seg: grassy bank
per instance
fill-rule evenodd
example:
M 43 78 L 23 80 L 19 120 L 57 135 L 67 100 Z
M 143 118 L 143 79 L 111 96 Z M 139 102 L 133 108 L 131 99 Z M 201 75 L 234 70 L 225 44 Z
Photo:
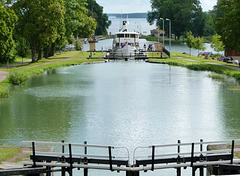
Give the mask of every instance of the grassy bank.
M 190 56 L 186 54 L 177 53 L 173 52 L 172 55 L 172 57 L 167 59 L 152 59 L 149 61 L 158 62 L 164 62 L 170 65 L 176 66 L 180 66 L 185 67 L 192 70 L 199 71 L 211 71 L 220 74 L 230 77 L 237 78 L 235 79 L 240 80 L 240 71 L 236 69 L 239 67 L 236 65 L 223 62 L 215 60 L 202 58 L 203 57 Z
M 17 153 L 22 151 L 23 150 L 19 147 L 0 147 L 0 164 L 3 162 L 8 160 L 9 159 L 13 158 Z
M 3 69 L 2 71 L 10 72 L 9 73 L 10 75 L 8 79 L 5 80 L 0 83 L 0 98 L 8 97 L 9 95 L 9 91 L 13 83 L 9 82 L 11 75 L 12 77 L 17 79 L 14 81 L 18 82 L 20 79 L 24 79 L 23 77 L 29 78 L 36 75 L 41 74 L 45 71 L 61 67 L 73 65 L 78 65 L 84 63 L 103 61 L 103 59 L 87 59 L 89 56 L 89 52 L 70 51 L 72 52 L 66 52 L 56 56 L 45 59 L 40 60 L 36 63 L 32 63 L 24 64 L 24 66 L 21 66 L 9 69 Z M 95 58 L 104 56 L 104 53 L 99 52 L 92 55 Z M 16 85 L 18 84 L 17 82 Z

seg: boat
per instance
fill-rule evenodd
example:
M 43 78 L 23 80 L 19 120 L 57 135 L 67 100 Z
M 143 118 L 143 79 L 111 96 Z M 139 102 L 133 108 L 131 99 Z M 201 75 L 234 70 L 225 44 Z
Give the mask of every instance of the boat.
M 123 21 L 123 24 L 121 29 L 115 35 L 113 40 L 112 49 L 106 56 L 109 59 L 126 59 L 124 60 L 133 59 L 145 59 L 147 58 L 147 54 L 139 47 L 139 34 L 138 32 L 134 32 L 128 31 L 127 27 L 129 23 L 128 21 Z

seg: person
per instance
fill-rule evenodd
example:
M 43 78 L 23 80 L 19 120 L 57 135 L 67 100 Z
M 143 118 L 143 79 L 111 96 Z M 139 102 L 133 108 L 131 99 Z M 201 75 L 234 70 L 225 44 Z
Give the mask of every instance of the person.
M 146 51 L 146 44 L 144 44 L 144 51 Z

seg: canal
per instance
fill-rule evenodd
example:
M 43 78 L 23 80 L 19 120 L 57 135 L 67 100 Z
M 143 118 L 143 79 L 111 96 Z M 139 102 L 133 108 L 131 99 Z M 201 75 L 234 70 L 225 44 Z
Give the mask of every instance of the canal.
M 236 83 L 232 80 L 218 81 L 208 77 L 210 72 L 191 71 L 185 68 L 165 65 L 146 63 L 142 61 L 112 61 L 107 63 L 82 65 L 62 68 L 46 72 L 42 75 L 31 79 L 27 85 L 14 89 L 11 98 L 0 100 L 0 144 L 7 144 L 22 145 L 21 140 L 55 141 L 64 140 L 68 142 L 81 143 L 85 140 L 92 144 L 110 145 L 127 147 L 131 152 L 135 147 L 158 144 L 176 143 L 178 139 L 184 142 L 192 142 L 201 139 L 205 141 L 239 138 L 240 134 L 240 121 L 239 114 L 240 92 L 235 90 Z M 150 172 L 142 175 L 159 175 Z

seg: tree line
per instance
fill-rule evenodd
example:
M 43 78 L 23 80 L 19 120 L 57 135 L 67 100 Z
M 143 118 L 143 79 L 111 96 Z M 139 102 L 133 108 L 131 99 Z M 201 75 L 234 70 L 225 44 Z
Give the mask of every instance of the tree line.
M 31 50 L 32 62 L 34 62 L 45 57 L 53 56 L 56 50 L 63 47 L 69 43 L 73 43 L 78 38 L 87 38 L 93 35 L 98 35 L 105 34 L 108 28 L 111 23 L 108 19 L 107 15 L 103 13 L 103 7 L 97 4 L 95 0 L 21 0 L 0 0 L 0 63 L 4 63 L 13 61 L 16 54 L 20 56 L 25 57 L 29 49 Z
M 159 19 L 161 18 L 165 19 L 167 18 L 171 20 L 172 28 L 172 32 L 178 40 L 182 35 L 188 40 L 193 37 L 213 36 L 212 39 L 212 46 L 216 48 L 216 52 L 223 48 L 226 51 L 231 51 L 240 52 L 240 40 L 237 38 L 240 38 L 240 0 L 218 0 L 217 5 L 214 6 L 213 10 L 207 12 L 203 12 L 200 1 L 198 0 L 180 0 L 150 0 L 152 9 L 148 13 L 148 17 L 147 19 L 150 24 L 153 24 L 156 20 L 157 26 L 162 26 L 163 21 Z M 165 23 L 166 28 L 169 28 L 169 23 Z

